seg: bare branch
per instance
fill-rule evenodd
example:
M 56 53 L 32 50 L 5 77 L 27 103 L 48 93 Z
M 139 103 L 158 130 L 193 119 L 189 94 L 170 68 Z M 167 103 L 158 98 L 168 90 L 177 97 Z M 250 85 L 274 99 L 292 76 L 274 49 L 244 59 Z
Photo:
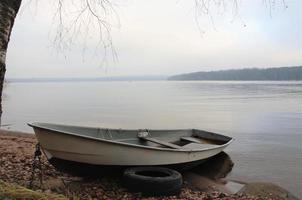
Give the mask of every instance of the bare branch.
M 115 22 L 117 28 L 121 25 L 114 5 L 108 0 L 61 0 L 57 0 L 55 5 L 56 11 L 53 20 L 53 24 L 55 32 L 54 35 L 54 44 L 57 50 L 63 53 L 80 42 L 84 58 L 87 46 L 95 48 L 95 56 L 101 56 L 106 59 L 107 51 L 110 50 L 113 59 L 117 58 L 116 50 L 115 51 L 111 34 L 111 29 L 114 25 L 109 22 Z M 96 39 L 98 43 L 95 43 Z
M 195 19 L 200 30 L 201 30 L 199 22 L 199 18 L 202 17 L 207 16 L 210 20 L 215 30 L 215 24 L 213 16 L 213 13 L 218 13 L 221 11 L 223 13 L 227 11 L 231 10 L 233 17 L 233 22 L 235 18 L 237 18 L 241 19 L 239 12 L 240 10 L 240 6 L 241 0 L 194 0 L 194 2 L 196 10 Z M 287 8 L 287 6 L 285 2 L 285 0 L 262 0 L 262 3 L 266 5 L 269 9 L 269 13 L 271 17 L 272 16 L 272 12 L 275 8 L 280 6 L 286 8 Z M 203 32 L 205 31 L 200 31 Z

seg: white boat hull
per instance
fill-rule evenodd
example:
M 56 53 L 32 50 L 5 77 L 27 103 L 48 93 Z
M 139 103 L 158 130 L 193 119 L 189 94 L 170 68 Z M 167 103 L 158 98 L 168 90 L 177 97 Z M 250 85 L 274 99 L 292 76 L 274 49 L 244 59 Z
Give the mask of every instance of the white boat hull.
M 223 145 L 217 145 L 217 147 L 205 149 L 199 151 L 177 150 L 173 149 L 147 148 L 139 148 L 134 145 L 123 145 L 106 141 L 95 140 L 90 138 L 85 138 L 67 134 L 62 134 L 58 132 L 44 129 L 35 129 L 35 133 L 46 157 L 49 159 L 55 158 L 63 160 L 94 165 L 113 165 L 120 166 L 165 165 L 181 164 L 186 163 L 203 160 L 213 156 L 221 152 L 230 142 Z

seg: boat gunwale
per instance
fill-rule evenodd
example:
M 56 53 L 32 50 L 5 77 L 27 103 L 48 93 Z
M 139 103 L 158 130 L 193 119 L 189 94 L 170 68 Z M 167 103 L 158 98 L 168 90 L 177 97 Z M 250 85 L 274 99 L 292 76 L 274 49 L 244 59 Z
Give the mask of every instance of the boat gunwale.
M 51 128 L 49 128 L 37 125 L 35 124 L 46 124 L 62 126 L 67 126 L 83 128 L 103 129 L 105 130 L 109 129 L 110 130 L 119 130 L 119 129 L 102 128 L 96 127 L 75 126 L 47 123 L 33 122 L 35 123 L 27 123 L 29 127 L 35 128 L 42 129 L 55 132 L 58 133 L 64 134 L 70 136 L 78 137 L 95 141 L 99 141 L 113 144 L 118 145 L 128 146 L 141 148 L 155 150 L 163 151 L 182 152 L 187 153 L 196 152 L 200 152 L 209 150 L 213 150 L 219 148 L 225 147 L 232 143 L 234 140 L 234 138 L 211 132 L 207 131 L 206 132 L 222 136 L 230 139 L 229 140 L 229 141 L 224 144 L 215 146 L 216 147 L 210 147 L 199 149 L 172 149 L 159 147 L 151 146 L 147 146 L 128 143 L 118 141 L 114 140 L 109 140 L 90 136 L 77 134 L 72 132 L 59 130 Z M 164 131 L 171 131 L 194 130 L 198 130 L 200 129 L 173 129 L 169 130 L 163 130 Z M 136 131 L 136 129 L 121 129 L 121 130 L 132 131 Z M 159 130 L 151 129 L 154 131 L 162 131 L 160 130 Z

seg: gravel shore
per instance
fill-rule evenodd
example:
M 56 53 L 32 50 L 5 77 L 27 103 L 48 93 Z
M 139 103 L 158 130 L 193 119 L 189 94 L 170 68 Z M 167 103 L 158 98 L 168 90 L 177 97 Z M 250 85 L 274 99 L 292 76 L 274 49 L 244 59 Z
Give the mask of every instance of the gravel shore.
M 188 183 L 184 183 L 181 193 L 177 196 L 163 197 L 143 197 L 139 194 L 134 194 L 130 193 L 124 188 L 122 186 L 119 175 L 112 175 L 107 177 L 88 179 L 72 176 L 56 171 L 47 161 L 43 155 L 42 159 L 43 163 L 43 185 L 41 186 L 37 175 L 35 178 L 33 189 L 50 193 L 57 193 L 62 194 L 71 199 L 75 198 L 84 199 L 155 199 L 214 199 L 212 200 L 219 199 L 225 200 L 230 199 L 239 199 L 246 200 L 263 199 L 259 197 L 240 194 L 236 194 L 232 195 L 216 191 L 206 192 L 197 190 L 191 187 Z M 34 150 L 37 142 L 34 135 L 9 131 L 0 130 L 0 180 L 4 181 L 4 182 L 16 184 L 21 186 L 28 187 L 31 176 Z

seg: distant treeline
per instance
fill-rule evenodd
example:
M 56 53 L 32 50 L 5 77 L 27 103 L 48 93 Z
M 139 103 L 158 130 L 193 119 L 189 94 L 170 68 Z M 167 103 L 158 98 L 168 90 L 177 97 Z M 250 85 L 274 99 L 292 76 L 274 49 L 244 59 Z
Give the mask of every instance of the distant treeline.
M 197 72 L 177 75 L 169 77 L 168 80 L 247 80 L 251 81 L 262 80 L 274 80 L 278 81 L 285 80 L 302 80 L 302 66 L 296 66 L 295 67 L 291 67 L 269 68 L 264 69 L 254 68 L 240 69 L 224 70 L 219 71 L 201 72 Z
M 51 78 L 7 78 L 6 81 L 7 83 L 16 82 L 28 83 L 37 82 L 88 82 L 107 81 L 153 81 L 166 80 L 168 76 L 160 75 L 148 75 L 142 76 L 144 75 L 140 76 L 122 76 L 102 77 L 79 77 L 73 78 L 75 77 Z

